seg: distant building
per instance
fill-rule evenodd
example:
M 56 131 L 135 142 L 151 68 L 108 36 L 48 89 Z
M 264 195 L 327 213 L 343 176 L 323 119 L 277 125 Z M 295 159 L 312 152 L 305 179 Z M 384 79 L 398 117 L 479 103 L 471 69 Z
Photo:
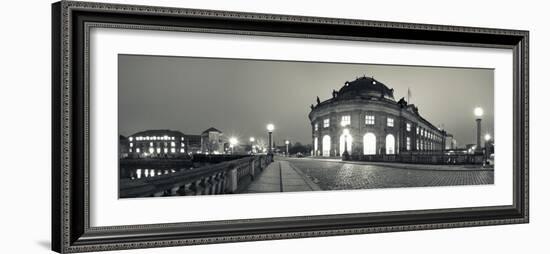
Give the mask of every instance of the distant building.
M 223 135 L 222 131 L 219 130 L 215 128 L 212 127 L 202 132 L 201 137 L 201 149 L 202 153 L 215 154 L 223 154 L 224 152 L 224 144 Z
M 200 153 L 201 151 L 201 135 L 197 135 L 187 134 L 183 136 L 185 137 L 185 142 L 187 149 L 187 153 L 190 154 Z
M 445 149 L 448 150 L 457 149 L 457 142 L 453 135 L 448 134 L 446 137 L 445 145 Z
M 179 131 L 167 130 L 147 130 L 145 131 L 139 132 L 129 136 L 127 139 L 128 147 L 128 156 L 134 158 L 168 158 L 181 156 L 181 155 L 186 153 L 186 139 L 184 134 Z
M 317 97 L 317 105 L 311 105 L 309 116 L 312 128 L 313 148 L 313 156 L 341 156 L 344 151 L 344 146 L 347 142 L 347 149 L 350 154 L 365 155 L 388 154 L 396 154 L 409 151 L 443 151 L 445 147 L 446 132 L 436 127 L 420 115 L 417 108 L 414 104 L 410 104 L 403 98 L 396 102 L 393 95 L 394 91 L 379 81 L 369 77 L 362 77 L 347 83 L 337 91 L 333 89 L 332 98 L 321 102 Z M 349 135 L 344 135 L 344 130 L 349 131 Z
M 121 135 L 119 135 L 119 158 L 127 158 L 129 155 L 129 144 L 128 140 L 125 136 Z

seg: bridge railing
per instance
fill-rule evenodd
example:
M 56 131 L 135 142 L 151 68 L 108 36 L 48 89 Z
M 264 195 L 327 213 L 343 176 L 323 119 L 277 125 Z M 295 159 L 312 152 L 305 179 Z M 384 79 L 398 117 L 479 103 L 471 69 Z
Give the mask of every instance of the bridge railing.
M 120 189 L 119 194 L 120 198 L 163 196 L 207 195 L 234 193 L 246 187 L 255 177 L 259 172 L 267 167 L 272 161 L 272 157 L 268 155 L 256 155 L 197 168 L 175 173 L 139 179 L 120 179 Z

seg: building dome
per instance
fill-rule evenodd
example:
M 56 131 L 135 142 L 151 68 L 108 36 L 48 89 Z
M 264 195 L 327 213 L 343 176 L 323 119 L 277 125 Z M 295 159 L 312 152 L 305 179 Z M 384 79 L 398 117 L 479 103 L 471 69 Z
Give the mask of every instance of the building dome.
M 337 93 L 338 99 L 371 98 L 373 97 L 378 98 L 384 98 L 394 100 L 393 93 L 393 89 L 388 88 L 387 86 L 373 78 L 364 76 L 350 82 L 345 82 L 345 84 Z

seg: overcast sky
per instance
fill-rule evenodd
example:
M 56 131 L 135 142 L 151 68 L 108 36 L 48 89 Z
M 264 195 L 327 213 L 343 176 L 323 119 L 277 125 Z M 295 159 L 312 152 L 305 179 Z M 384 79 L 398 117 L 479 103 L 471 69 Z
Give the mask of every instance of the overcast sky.
M 408 87 L 412 92 L 411 102 L 417 105 L 422 116 L 436 126 L 443 125 L 445 130 L 454 135 L 460 145 L 475 143 L 475 118 L 472 111 L 476 105 L 482 107 L 485 112 L 482 123 L 483 134 L 488 133 L 493 134 L 494 116 L 494 93 L 493 70 L 485 69 L 354 64 L 246 60 L 130 55 L 119 55 L 119 131 L 122 136 L 149 129 L 166 129 L 179 130 L 186 134 L 199 134 L 210 126 L 219 129 L 227 136 L 235 136 L 245 142 L 252 136 L 266 139 L 266 124 L 271 123 L 275 124 L 274 140 L 279 144 L 288 139 L 306 144 L 311 144 L 311 127 L 307 116 L 310 111 L 310 104 L 314 103 L 318 95 L 322 101 L 331 97 L 332 90 L 341 88 L 345 82 L 364 75 L 371 76 L 393 89 L 395 99 L 406 97 Z

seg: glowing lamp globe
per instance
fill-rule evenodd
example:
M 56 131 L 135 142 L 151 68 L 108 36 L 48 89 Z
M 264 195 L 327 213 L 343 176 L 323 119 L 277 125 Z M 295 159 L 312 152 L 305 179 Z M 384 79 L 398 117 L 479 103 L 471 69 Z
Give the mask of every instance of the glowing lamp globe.
M 476 107 L 474 110 L 474 114 L 476 117 L 480 117 L 483 116 L 483 112 L 484 113 L 482 108 L 480 107 Z

